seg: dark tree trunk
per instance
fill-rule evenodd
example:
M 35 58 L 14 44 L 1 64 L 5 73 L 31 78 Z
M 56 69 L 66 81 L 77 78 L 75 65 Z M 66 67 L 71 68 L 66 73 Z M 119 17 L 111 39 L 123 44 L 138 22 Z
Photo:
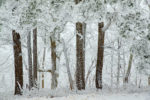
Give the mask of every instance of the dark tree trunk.
M 20 37 L 19 33 L 16 33 L 14 29 L 12 32 L 13 40 L 14 55 L 14 59 L 15 73 L 15 95 L 21 95 L 22 93 L 21 88 L 22 90 L 23 84 L 23 72 L 22 57 L 21 44 Z
M 33 86 L 33 72 L 32 68 L 33 70 L 32 65 L 32 58 L 31 45 L 31 32 L 29 31 L 27 39 L 27 43 L 28 53 L 28 59 L 29 73 L 29 91 Z
M 51 52 L 52 66 L 52 76 L 51 89 L 55 89 L 57 86 L 58 82 L 57 81 L 56 68 L 56 43 L 55 36 L 51 36 L 50 38 L 51 44 Z
M 75 4 L 77 4 L 83 0 L 74 0 L 75 2 Z
M 34 83 L 34 87 L 37 87 L 37 29 L 36 27 L 33 31 L 33 73 Z
M 102 22 L 103 23 L 99 23 L 98 26 L 98 47 L 97 58 L 96 73 L 96 78 L 95 82 L 97 90 L 98 89 L 102 89 L 102 77 L 103 63 L 104 48 L 104 35 L 105 35 L 103 31 L 102 30 L 103 26 L 104 28 L 104 23 Z
M 77 33 L 76 38 L 76 83 L 78 90 L 86 89 L 85 88 L 85 49 L 84 51 L 85 47 L 85 31 L 82 29 L 84 29 L 84 25 L 86 25 L 79 22 L 77 23 L 76 24 L 76 29 Z

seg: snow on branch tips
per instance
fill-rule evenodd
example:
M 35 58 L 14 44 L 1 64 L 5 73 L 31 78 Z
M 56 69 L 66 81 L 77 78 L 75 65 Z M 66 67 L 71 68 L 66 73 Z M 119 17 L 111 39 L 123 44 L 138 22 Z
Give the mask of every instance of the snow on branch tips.
M 106 26 L 102 28 L 103 33 L 104 32 L 111 26 L 112 22 L 114 22 L 115 21 L 118 14 L 118 12 L 114 12 L 112 15 L 112 16 L 109 20 L 109 22 L 105 25 Z

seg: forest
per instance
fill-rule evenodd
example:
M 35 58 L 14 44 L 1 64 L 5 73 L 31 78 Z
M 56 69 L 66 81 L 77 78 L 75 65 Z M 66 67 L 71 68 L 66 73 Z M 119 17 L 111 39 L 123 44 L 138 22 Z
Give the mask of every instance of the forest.
M 0 100 L 76 100 L 150 100 L 150 0 L 0 0 Z

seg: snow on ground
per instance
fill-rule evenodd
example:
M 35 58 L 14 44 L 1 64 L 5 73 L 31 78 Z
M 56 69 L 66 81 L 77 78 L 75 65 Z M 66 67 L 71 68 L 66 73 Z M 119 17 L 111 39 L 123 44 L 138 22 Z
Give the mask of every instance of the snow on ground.
M 53 90 L 53 91 L 49 89 L 44 89 L 36 91 L 34 91 L 34 90 L 29 93 L 28 91 L 23 91 L 26 92 L 22 95 L 24 96 L 14 96 L 11 91 L 11 93 L 0 93 L 0 100 L 150 100 L 150 88 L 145 88 L 141 89 L 133 89 L 119 90 L 115 89 L 111 90 L 112 89 L 102 90 L 98 91 L 94 89 L 88 89 L 84 91 L 70 91 L 66 89 L 61 89 Z

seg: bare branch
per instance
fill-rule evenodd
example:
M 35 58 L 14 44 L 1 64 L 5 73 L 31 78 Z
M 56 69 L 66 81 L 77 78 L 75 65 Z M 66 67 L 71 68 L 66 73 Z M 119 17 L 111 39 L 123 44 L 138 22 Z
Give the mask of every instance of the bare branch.
M 104 32 L 111 26 L 112 22 L 116 20 L 116 15 L 117 17 L 118 12 L 114 12 L 112 15 L 112 16 L 109 20 L 109 21 L 106 25 L 106 26 L 102 28 L 103 33 Z

